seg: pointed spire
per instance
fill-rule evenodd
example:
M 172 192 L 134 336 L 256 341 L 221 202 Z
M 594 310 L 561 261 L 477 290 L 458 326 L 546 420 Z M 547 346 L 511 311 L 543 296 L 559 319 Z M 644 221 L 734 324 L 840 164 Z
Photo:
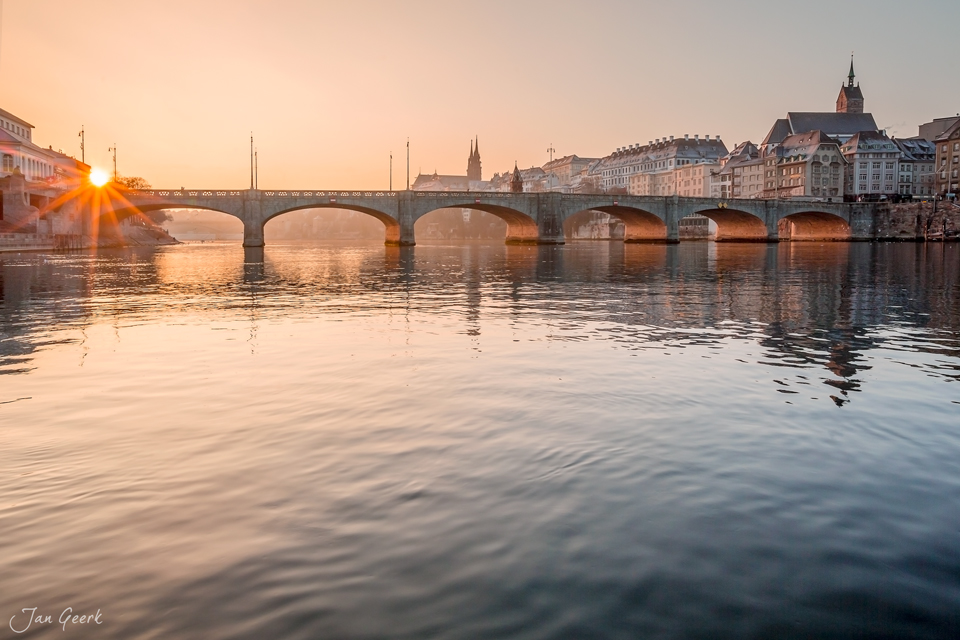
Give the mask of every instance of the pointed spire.
M 474 147 L 477 159 L 478 157 L 478 160 L 480 156 L 479 151 L 479 146 L 478 137 L 477 135 L 476 140 Z
M 848 86 L 853 87 L 855 82 L 854 61 L 854 57 L 852 52 L 851 59 L 850 70 L 848 76 Z
M 473 143 L 473 141 L 470 141 L 470 154 L 469 158 L 472 160 L 474 157 L 475 153 Z

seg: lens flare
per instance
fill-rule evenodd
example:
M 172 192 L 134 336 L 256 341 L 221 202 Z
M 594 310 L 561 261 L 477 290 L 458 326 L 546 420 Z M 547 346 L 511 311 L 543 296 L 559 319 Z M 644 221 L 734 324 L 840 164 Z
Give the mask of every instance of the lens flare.
M 107 173 L 100 169 L 93 168 L 90 173 L 90 179 L 91 183 L 97 187 L 101 187 L 109 181 L 109 177 Z

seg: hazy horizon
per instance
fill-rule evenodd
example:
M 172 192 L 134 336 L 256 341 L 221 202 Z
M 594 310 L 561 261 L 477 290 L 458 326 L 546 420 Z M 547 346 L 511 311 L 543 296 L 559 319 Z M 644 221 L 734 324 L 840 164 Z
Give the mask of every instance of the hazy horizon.
M 407 136 L 411 142 L 411 172 L 465 173 L 470 140 L 479 135 L 485 179 L 512 166 L 542 166 L 552 143 L 557 155 L 603 156 L 618 147 L 673 135 L 720 135 L 729 148 L 748 138 L 758 143 L 774 120 L 788 111 L 831 111 L 854 49 L 858 79 L 879 126 L 898 136 L 916 136 L 918 124 L 960 111 L 960 87 L 945 84 L 955 41 L 948 27 L 960 17 L 960 6 L 941 0 L 908 4 L 805 2 L 804 14 L 759 2 L 673 4 L 615 1 L 593 3 L 547 2 L 466 4 L 357 2 L 347 5 L 288 0 L 274 3 L 146 1 L 131 5 L 117 1 L 6 0 L 3 5 L 0 82 L 9 87 L 1 106 L 36 126 L 34 142 L 80 157 L 78 133 L 82 124 L 87 132 L 87 162 L 110 169 L 109 145 L 117 144 L 120 174 L 143 176 L 155 186 L 240 188 L 249 184 L 249 135 L 252 130 L 259 150 L 260 188 L 387 188 L 389 152 L 393 151 L 393 187 L 404 188 Z

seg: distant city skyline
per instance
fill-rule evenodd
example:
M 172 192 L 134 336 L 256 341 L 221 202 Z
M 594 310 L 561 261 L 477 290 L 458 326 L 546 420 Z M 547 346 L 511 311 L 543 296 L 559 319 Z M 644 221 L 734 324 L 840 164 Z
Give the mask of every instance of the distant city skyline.
M 955 66 L 954 35 L 948 28 L 960 15 L 956 2 L 807 2 L 803 17 L 762 2 L 668 4 L 648 2 L 490 2 L 485 4 L 358 2 L 343 7 L 288 0 L 268 4 L 239 1 L 182 2 L 95 0 L 81 4 L 57 0 L 6 0 L 2 5 L 0 69 L 4 108 L 36 125 L 35 142 L 80 157 L 78 131 L 85 126 L 88 162 L 103 169 L 112 166 L 108 148 L 117 144 L 120 174 L 143 176 L 156 186 L 244 186 L 249 180 L 249 136 L 252 129 L 259 152 L 260 187 L 387 187 L 390 151 L 394 152 L 394 188 L 405 185 L 405 139 L 411 138 L 411 172 L 465 174 L 470 141 L 480 136 L 485 174 L 547 163 L 549 146 L 562 155 L 603 156 L 619 147 L 670 136 L 720 135 L 730 148 L 748 139 L 758 144 L 772 121 L 790 111 L 832 111 L 853 50 L 868 109 L 891 135 L 916 136 L 918 124 L 960 112 L 960 88 L 948 75 Z

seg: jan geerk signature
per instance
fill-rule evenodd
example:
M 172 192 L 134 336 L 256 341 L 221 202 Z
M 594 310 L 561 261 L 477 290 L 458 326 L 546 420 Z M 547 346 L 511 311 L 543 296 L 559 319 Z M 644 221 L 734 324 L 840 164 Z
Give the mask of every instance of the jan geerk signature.
M 30 629 L 32 625 L 50 625 L 54 623 L 53 615 L 38 613 L 38 607 L 21 609 L 21 614 L 16 614 L 9 620 L 9 626 L 14 633 L 21 634 Z M 79 625 L 102 624 L 100 608 L 93 614 L 75 614 L 72 607 L 66 607 L 57 620 L 59 625 L 62 625 L 64 632 L 69 625 Z

